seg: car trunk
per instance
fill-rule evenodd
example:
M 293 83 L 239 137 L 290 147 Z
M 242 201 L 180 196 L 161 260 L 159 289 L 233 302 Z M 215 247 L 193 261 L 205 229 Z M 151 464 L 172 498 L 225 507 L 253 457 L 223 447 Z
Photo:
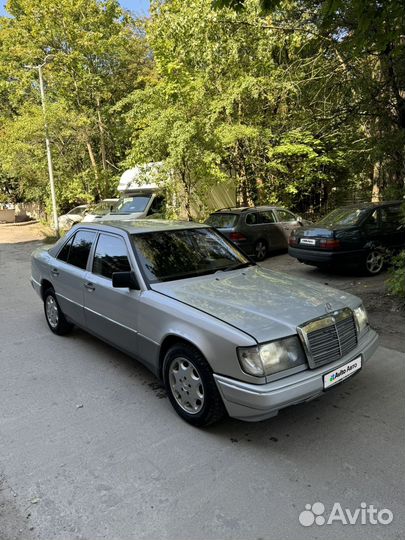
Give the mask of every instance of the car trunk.
M 333 228 L 329 227 L 312 225 L 314 226 L 303 227 L 292 232 L 289 241 L 289 246 L 301 249 L 323 250 L 332 251 L 341 249 L 343 246 L 343 236 L 346 236 L 348 231 L 349 231 L 355 227 L 338 225 Z

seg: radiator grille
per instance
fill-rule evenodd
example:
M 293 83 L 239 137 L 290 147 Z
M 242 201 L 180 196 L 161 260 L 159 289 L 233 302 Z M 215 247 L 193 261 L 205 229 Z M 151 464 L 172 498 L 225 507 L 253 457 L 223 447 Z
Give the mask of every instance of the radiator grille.
M 345 309 L 311 322 L 301 327 L 301 335 L 307 347 L 309 354 L 308 362 L 311 368 L 315 368 L 340 359 L 354 349 L 357 345 L 357 337 L 356 326 L 352 311 L 348 309 Z

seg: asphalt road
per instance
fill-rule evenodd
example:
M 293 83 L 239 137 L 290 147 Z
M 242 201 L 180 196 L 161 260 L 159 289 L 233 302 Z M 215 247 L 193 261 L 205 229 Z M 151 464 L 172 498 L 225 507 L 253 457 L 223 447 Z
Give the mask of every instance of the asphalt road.
M 31 539 L 168 539 L 173 540 L 234 539 L 340 539 L 399 538 L 404 529 L 404 353 L 382 346 L 363 371 L 351 380 L 325 394 L 321 399 L 283 411 L 278 417 L 262 423 L 250 424 L 229 419 L 205 431 L 192 428 L 177 417 L 155 379 L 138 363 L 79 330 L 64 338 L 55 337 L 46 327 L 40 301 L 29 285 L 29 254 L 37 243 L 0 245 L 0 540 Z M 317 502 L 324 503 L 326 518 L 335 502 L 353 511 L 362 503 L 392 510 L 394 518 L 389 525 L 345 525 L 340 522 L 302 527 L 298 518 L 306 505 Z M 316 279 L 332 279 L 309 269 L 294 267 L 286 255 L 265 262 L 284 271 L 303 272 Z

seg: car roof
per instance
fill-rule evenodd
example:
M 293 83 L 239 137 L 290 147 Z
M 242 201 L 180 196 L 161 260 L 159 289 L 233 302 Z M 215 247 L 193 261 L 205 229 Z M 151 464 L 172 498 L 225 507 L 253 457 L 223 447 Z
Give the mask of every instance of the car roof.
M 137 234 L 153 232 L 202 228 L 206 228 L 207 225 L 193 222 L 157 219 L 118 220 L 110 220 L 105 219 L 96 223 L 82 223 L 76 226 L 76 229 L 85 227 L 86 228 L 98 230 L 103 230 L 110 233 L 112 229 L 117 229 L 125 231 L 131 234 Z
M 239 214 L 244 213 L 250 211 L 256 211 L 279 210 L 284 210 L 284 208 L 283 207 L 273 206 L 257 206 L 253 207 L 234 207 L 222 208 L 215 211 L 210 214 L 216 214 Z
M 403 200 L 394 200 L 394 201 L 372 202 L 367 202 L 353 203 L 351 204 L 338 207 L 335 209 L 364 209 L 380 207 L 393 205 L 397 205 L 405 203 L 405 201 Z

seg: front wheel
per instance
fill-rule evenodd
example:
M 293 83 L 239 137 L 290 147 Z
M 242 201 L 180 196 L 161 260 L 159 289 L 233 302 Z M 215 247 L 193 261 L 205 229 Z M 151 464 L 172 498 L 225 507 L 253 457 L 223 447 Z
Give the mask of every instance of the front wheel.
M 202 354 L 194 347 L 185 343 L 180 343 L 170 348 L 165 357 L 163 367 L 165 387 L 172 405 L 180 417 L 196 427 L 204 427 L 219 421 L 225 414 L 225 409 L 210 368 Z
M 382 250 L 376 249 L 372 249 L 367 255 L 365 259 L 364 268 L 365 272 L 369 275 L 375 275 L 379 274 L 382 270 L 384 266 L 384 254 Z
M 72 330 L 73 326 L 70 322 L 67 321 L 63 313 L 60 308 L 56 298 L 55 292 L 52 287 L 44 292 L 44 305 L 45 317 L 48 325 L 52 332 L 58 335 L 64 335 L 68 333 Z

